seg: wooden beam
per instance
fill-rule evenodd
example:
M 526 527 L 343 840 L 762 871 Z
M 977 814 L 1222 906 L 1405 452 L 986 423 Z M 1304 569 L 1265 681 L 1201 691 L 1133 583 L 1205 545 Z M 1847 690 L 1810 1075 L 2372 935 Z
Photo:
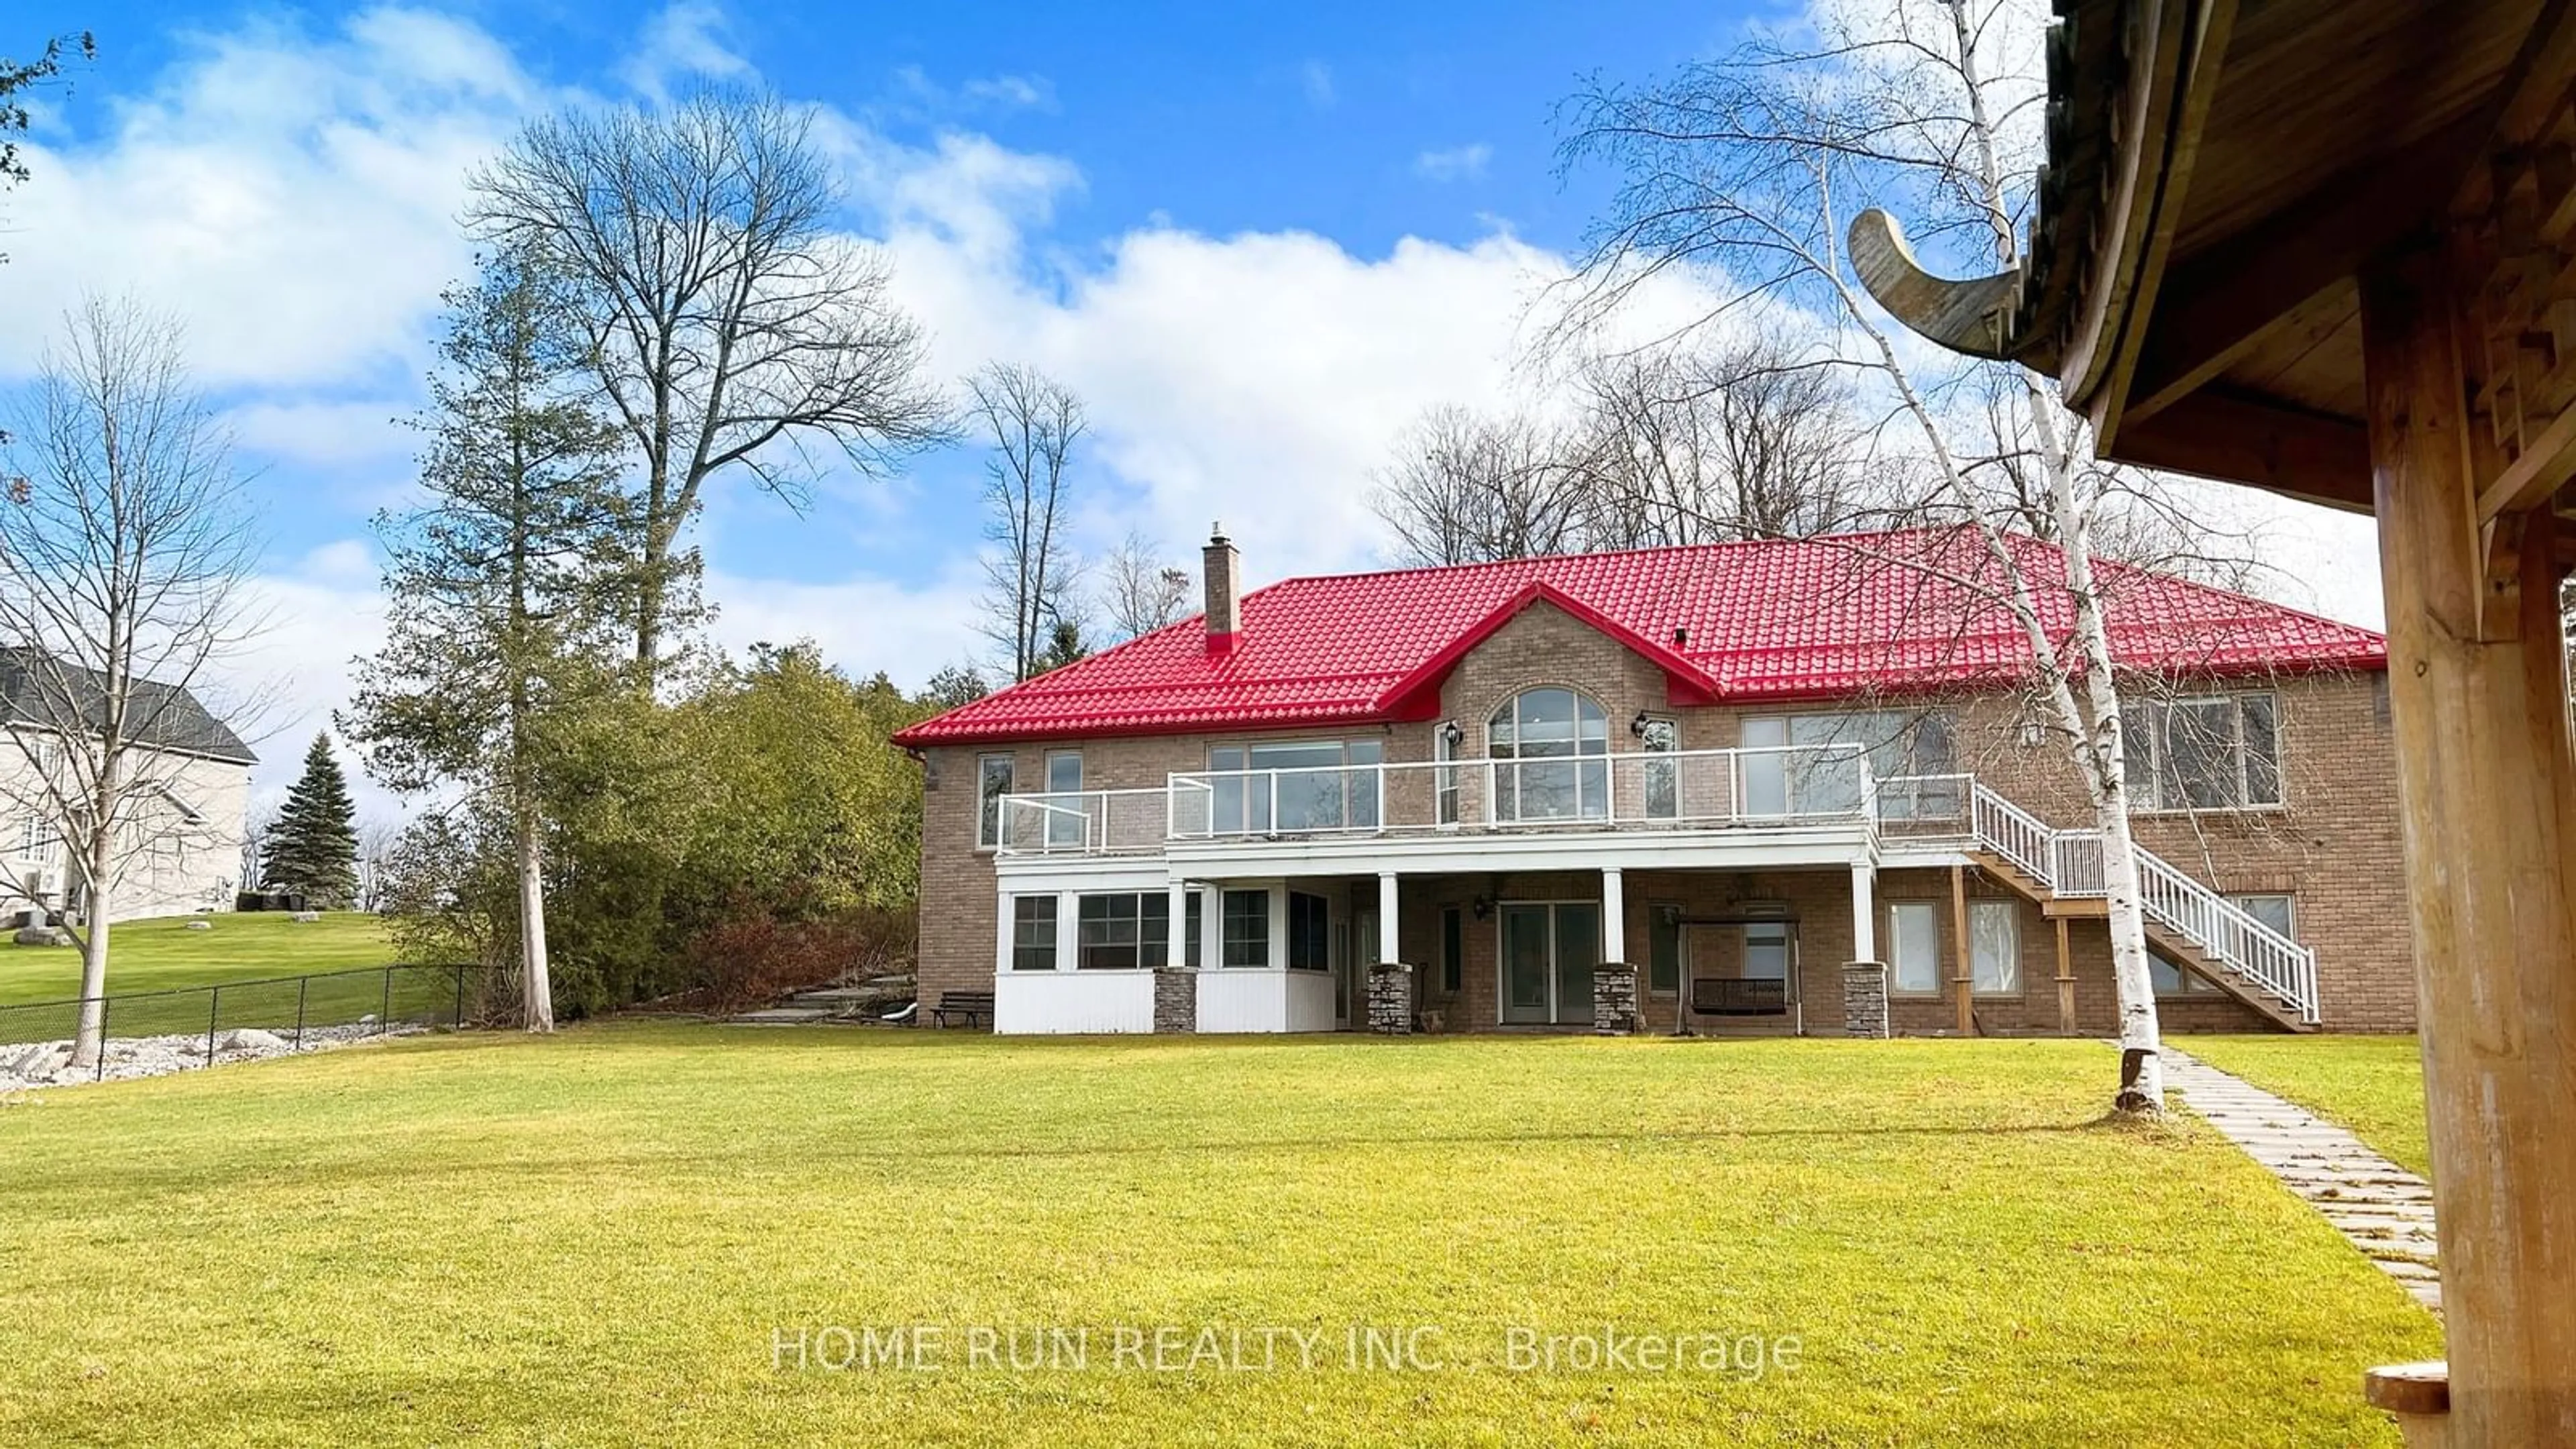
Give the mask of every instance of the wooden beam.
M 1954 988 L 1957 1032 L 1963 1036 L 1975 1035 L 1973 1008 L 1973 956 L 1965 882 L 1965 867 L 1954 864 L 1951 868 L 1954 938 Z
M 2229 239 L 2174 263 L 2159 292 L 2173 300 L 2152 321 L 2136 367 L 2126 416 L 2132 426 L 2158 414 L 2213 381 L 2277 328 L 2330 332 L 2346 294 L 2342 286 L 2368 257 L 2421 224 L 2472 157 L 2490 129 L 2485 115 L 2471 115 L 2390 155 L 2377 157 L 2330 177 Z
M 2543 507 L 2576 473 L 2576 406 L 2570 406 L 2559 413 L 2479 495 L 2477 518 L 2481 523 Z
M 2556 557 L 2547 520 L 2525 520 L 2527 568 L 2512 611 L 2491 604 L 2468 456 L 2470 427 L 2455 324 L 2456 283 L 2439 245 L 2427 242 L 2375 265 L 2363 275 L 2365 367 L 2390 653 L 2390 680 L 2449 1353 L 2448 1443 L 2462 1447 L 2576 1442 L 2576 1052 L 2576 749 L 2569 738 L 2565 657 L 2553 610 Z
M 2349 511 L 2367 512 L 2372 505 L 2368 440 L 2364 428 L 2344 420 L 2285 406 L 2263 399 L 2206 388 L 2145 421 L 2133 420 L 2108 455 L 2119 461 L 2259 487 Z
M 2075 979 L 2073 974 L 2070 944 L 2070 922 L 2061 916 L 2055 921 L 2056 977 L 2061 1033 L 2070 1037 L 2077 1034 Z

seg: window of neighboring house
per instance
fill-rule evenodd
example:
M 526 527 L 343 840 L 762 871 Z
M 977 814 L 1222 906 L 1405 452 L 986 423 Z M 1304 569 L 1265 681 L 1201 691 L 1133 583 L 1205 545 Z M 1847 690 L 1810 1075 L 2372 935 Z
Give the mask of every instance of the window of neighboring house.
M 46 859 L 59 842 L 59 836 L 47 819 L 37 815 L 30 815 L 22 818 L 17 850 L 18 859 L 36 861 Z
M 1083 811 L 1083 759 L 1079 750 L 1050 751 L 1045 757 L 1046 800 L 1044 839 L 1049 849 L 1080 848 L 1084 843 L 1088 821 Z
M 1465 946 L 1464 911 L 1460 906 L 1450 905 L 1442 908 L 1440 975 L 1441 988 L 1444 994 L 1454 995 L 1462 989 Z
M 1972 987 L 1975 994 L 2016 995 L 2022 992 L 2020 957 L 2020 912 L 2017 902 L 2006 900 L 1970 901 L 1970 926 L 1972 942 Z
M 1078 900 L 1077 966 L 1081 969 L 1149 969 L 1163 967 L 1168 956 L 1169 896 L 1162 892 L 1123 893 L 1083 895 Z
M 1217 746 L 1209 749 L 1214 833 L 1257 834 L 1377 829 L 1380 821 L 1379 767 L 1383 758 L 1383 740 L 1366 738 Z
M 1855 745 L 1876 788 L 1878 813 L 1889 819 L 1956 819 L 1960 814 L 1959 782 L 1951 777 L 1954 759 L 1951 722 L 1942 711 L 1876 710 L 1747 718 L 1742 728 L 1742 746 L 1756 752 L 1744 758 L 1744 812 L 1757 815 L 1821 815 L 1853 813 L 1862 807 L 1861 775 L 1853 763 Z
M 1655 995 L 1673 995 L 1679 991 L 1682 929 L 1679 910 L 1668 906 L 1651 906 L 1649 912 L 1648 942 L 1649 946 L 1649 991 Z
M 1265 967 L 1269 966 L 1269 891 L 1260 889 L 1223 891 L 1221 905 L 1221 964 L 1225 967 Z
M 2144 808 L 2168 810 L 2222 810 L 2277 805 L 2283 802 L 2276 697 L 2268 692 L 2144 702 L 2123 708 L 2127 773 Z
M 1293 891 L 1288 894 L 1288 968 L 1299 970 L 1327 970 L 1331 965 L 1330 945 L 1331 937 L 1329 900 L 1324 896 Z
M 1598 702 L 1567 688 L 1545 687 L 1523 691 L 1498 709 L 1488 722 L 1488 754 L 1494 761 L 1493 807 L 1497 821 L 1606 819 L 1609 812 L 1607 714 Z
M 1937 903 L 1930 901 L 1893 901 L 1888 904 L 1888 938 L 1885 946 L 1891 968 L 1891 989 L 1897 993 L 1936 994 L 1942 989 L 1939 973 L 1939 916 Z
M 1002 802 L 1014 789 L 1015 761 L 1010 755 L 984 755 L 978 761 L 979 809 L 977 844 L 983 848 L 994 848 L 1000 843 Z
M 1052 895 L 1022 895 L 1014 898 L 1014 922 L 1012 966 L 1015 971 L 1051 971 L 1056 969 L 1058 899 Z

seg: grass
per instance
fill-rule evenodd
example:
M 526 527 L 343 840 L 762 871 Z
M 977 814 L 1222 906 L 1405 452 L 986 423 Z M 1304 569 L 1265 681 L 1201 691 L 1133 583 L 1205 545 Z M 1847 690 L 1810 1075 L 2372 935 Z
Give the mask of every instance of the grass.
M 384 966 L 394 957 L 380 918 L 362 912 L 328 913 L 313 923 L 296 924 L 289 914 L 255 912 L 155 918 L 120 923 L 111 928 L 108 993 L 141 998 L 111 1003 L 110 1031 L 121 1036 L 205 1030 L 212 1009 L 222 1027 L 291 1027 L 301 1008 L 309 1025 L 348 1022 L 385 1009 L 383 976 L 375 973 L 315 985 L 302 993 L 292 984 L 248 986 L 239 983 Z M 68 1001 L 80 995 L 80 953 L 75 947 L 0 944 L 0 1043 L 68 1038 L 74 1028 L 74 1008 L 30 1005 Z M 453 1010 L 453 977 L 425 971 L 395 977 L 396 1015 Z M 216 985 L 232 986 L 217 1003 L 199 989 Z M 211 921 L 209 931 L 186 930 L 191 918 Z
M 0 1361 L 0 1443 L 1192 1444 L 1197 1443 L 2395 1444 L 2394 1431 L 2359 1401 L 2362 1369 L 2439 1353 L 2435 1321 L 2249 1161 L 2192 1120 L 2147 1130 L 2095 1124 L 2113 1062 L 2092 1042 L 1690 1042 L 1550 1038 L 1039 1041 L 851 1030 L 611 1024 L 540 1038 L 454 1036 L 43 1095 L 0 1111 L 0 1321 L 30 1327 Z M 1798 1364 L 1763 1373 L 1512 1371 L 1509 1330 L 1595 1334 L 1603 1329 L 1798 1338 Z M 1149 1372 L 1112 1361 L 1118 1326 L 1320 1333 L 1317 1368 Z M 821 1329 L 940 1327 L 944 1371 L 778 1366 L 778 1333 L 841 1354 Z M 964 1362 L 972 1329 L 1089 1328 L 1088 1366 L 1008 1370 Z M 1342 1352 L 1352 1326 L 1435 1327 L 1419 1371 L 1352 1370 Z
M 2429 1175 L 2429 1153 L 2419 1044 L 2415 1036 L 2261 1036 L 2181 1038 L 2174 1045 L 2193 1055 L 2344 1126 L 2385 1157 L 2419 1174 Z

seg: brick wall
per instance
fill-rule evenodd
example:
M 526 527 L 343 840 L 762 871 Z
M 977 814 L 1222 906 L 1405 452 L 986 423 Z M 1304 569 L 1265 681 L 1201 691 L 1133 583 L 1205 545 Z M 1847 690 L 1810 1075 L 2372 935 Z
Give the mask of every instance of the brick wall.
M 2272 811 L 2138 817 L 2140 841 L 2222 891 L 2292 893 L 2300 938 L 2317 949 L 2328 1030 L 2411 1030 L 2415 1005 L 2383 675 L 2359 673 L 2288 677 L 2271 686 L 2279 701 L 2285 805 Z M 1627 725 L 1642 710 L 1675 717 L 1686 751 L 1736 745 L 1743 717 L 1825 707 L 1671 708 L 1662 670 L 1571 616 L 1542 602 L 1504 625 L 1461 660 L 1442 688 L 1442 713 L 1462 726 L 1461 759 L 1482 757 L 1485 721 L 1518 690 L 1551 683 L 1585 691 L 1605 707 L 1614 752 L 1636 748 Z M 995 884 L 990 855 L 975 849 L 977 758 L 1010 753 L 1022 792 L 1043 789 L 1044 745 L 997 750 L 945 746 L 926 752 L 920 983 L 926 1001 L 947 989 L 989 989 L 995 950 Z M 1802 983 L 1808 1003 L 1838 1003 L 1851 937 L 1847 878 L 1840 872 L 1792 871 L 1746 877 L 1631 872 L 1627 882 L 1629 955 L 1644 966 L 1647 901 L 1664 896 L 1710 914 L 1747 898 L 1790 902 L 1800 923 Z M 1957 763 L 2056 826 L 2089 826 L 2090 810 L 2072 766 L 2056 744 L 2021 745 L 2019 700 L 1993 696 L 1938 704 L 1952 715 Z M 1086 789 L 1161 788 L 1170 772 L 1205 768 L 1210 746 L 1259 739 L 1378 737 L 1390 763 L 1432 759 L 1435 722 L 1387 726 L 1079 741 Z M 1400 941 L 1407 961 L 1436 964 L 1440 906 L 1513 899 L 1598 899 L 1598 875 L 1576 870 L 1468 880 L 1407 880 Z M 2022 996 L 1979 1003 L 1980 1022 L 1995 1031 L 2056 1030 L 2055 925 L 2024 901 Z M 1449 1028 L 1493 1024 L 1497 921 L 1468 919 L 1467 967 L 1458 1000 L 1443 1000 L 1435 968 L 1423 973 L 1423 1006 L 1444 1012 Z M 2108 1030 L 2112 1021 L 2107 931 L 2099 920 L 2072 923 L 2081 1029 Z M 2163 1003 L 2168 1030 L 2265 1030 L 2263 1018 L 2225 997 L 2174 997 Z M 1892 995 L 1897 1031 L 1948 1029 L 1950 1004 Z M 1882 874 L 1881 902 L 1906 891 L 1938 896 L 1945 943 L 1951 928 L 1946 872 L 1919 881 L 1895 870 Z M 1389 818 L 1427 818 L 1428 771 L 1390 782 Z M 1651 1028 L 1669 1028 L 1672 998 L 1642 998 Z M 1971 879 L 1980 895 L 2008 894 L 2000 884 Z

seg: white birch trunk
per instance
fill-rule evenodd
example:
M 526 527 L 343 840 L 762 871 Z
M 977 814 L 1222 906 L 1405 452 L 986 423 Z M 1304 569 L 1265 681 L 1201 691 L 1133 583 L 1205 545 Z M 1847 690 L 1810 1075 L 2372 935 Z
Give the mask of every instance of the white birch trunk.
M 521 921 L 524 1013 L 526 1031 L 542 1033 L 555 1029 L 550 987 L 540 850 L 536 822 L 522 811 L 517 824 L 517 848 Z

